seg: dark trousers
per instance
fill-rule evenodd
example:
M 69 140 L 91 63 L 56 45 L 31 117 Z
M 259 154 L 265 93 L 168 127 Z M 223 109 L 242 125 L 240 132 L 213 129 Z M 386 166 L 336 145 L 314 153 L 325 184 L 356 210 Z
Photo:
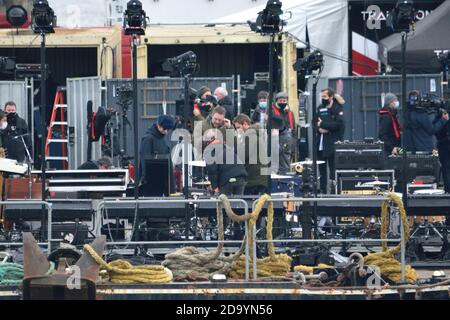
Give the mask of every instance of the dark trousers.
M 325 161 L 325 164 L 320 164 L 319 166 L 320 178 L 320 187 L 321 193 L 326 194 L 327 192 L 328 177 L 327 174 L 327 167 L 329 170 L 329 179 L 334 181 L 335 177 L 335 160 L 334 155 L 331 157 L 327 157 L 323 156 L 323 152 L 319 150 L 318 155 L 318 160 L 323 161 Z
M 446 193 L 450 193 L 450 146 L 444 146 L 440 148 L 438 148 L 443 177 L 444 187 Z
M 239 196 L 244 194 L 244 190 L 246 185 L 246 180 L 243 178 L 238 178 L 237 177 L 236 182 L 229 182 L 221 186 L 219 191 L 221 195 L 222 194 L 229 196 Z

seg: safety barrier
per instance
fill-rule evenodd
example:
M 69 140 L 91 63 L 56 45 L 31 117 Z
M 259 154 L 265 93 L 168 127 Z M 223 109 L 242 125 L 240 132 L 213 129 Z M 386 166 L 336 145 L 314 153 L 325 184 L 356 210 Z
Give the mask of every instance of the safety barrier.
M 97 212 L 102 212 L 107 209 L 107 205 L 119 205 L 117 204 L 126 205 L 134 205 L 138 208 L 139 204 L 162 204 L 170 202 L 170 203 L 175 204 L 175 203 L 188 205 L 193 204 L 214 204 L 218 205 L 222 202 L 218 199 L 183 199 L 185 200 L 178 199 L 170 200 L 166 199 L 130 200 L 122 200 L 104 200 L 99 202 L 97 208 Z M 231 244 L 242 243 L 242 240 L 238 241 L 227 240 L 221 241 L 213 241 L 209 240 L 203 241 L 195 241 L 186 240 L 182 241 L 135 241 L 113 242 L 108 242 L 106 246 L 133 245 L 172 245 L 195 244 Z M 248 281 L 250 277 L 250 273 L 249 269 L 250 265 L 249 248 L 249 244 L 247 234 L 247 220 L 245 223 L 245 279 Z M 244 214 L 248 214 L 248 205 L 246 201 L 242 199 L 230 199 L 230 204 L 243 204 Z
M 405 282 L 405 272 L 406 268 L 405 263 L 405 238 L 403 224 L 401 218 L 400 221 L 401 239 L 356 239 L 352 240 L 348 239 L 314 239 L 310 240 L 304 239 L 276 240 L 256 240 L 256 225 L 253 226 L 253 262 L 253 279 L 257 279 L 257 253 L 256 249 L 257 243 L 365 243 L 394 242 L 398 243 L 401 242 L 401 279 L 402 283 Z M 311 203 L 339 201 L 355 202 L 374 201 L 380 201 L 380 203 L 385 201 L 392 200 L 388 197 L 380 197 L 350 198 L 352 197 L 347 198 L 341 197 L 339 199 L 333 198 L 295 198 L 271 199 L 266 202 L 273 202 L 271 203 L 282 202 L 307 202 Z M 254 211 L 257 201 L 255 200 L 252 206 L 252 210 Z

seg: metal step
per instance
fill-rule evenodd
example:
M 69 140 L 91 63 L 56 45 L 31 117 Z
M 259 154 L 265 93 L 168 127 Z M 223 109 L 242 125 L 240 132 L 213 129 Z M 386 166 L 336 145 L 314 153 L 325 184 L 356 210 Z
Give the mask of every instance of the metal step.
M 46 161 L 69 161 L 69 158 L 67 157 L 56 157 L 48 156 L 47 158 L 46 156 Z
M 67 139 L 49 139 L 48 138 L 47 143 L 67 143 L 70 141 Z
M 68 124 L 68 122 L 56 122 L 56 121 L 52 123 L 51 126 L 53 127 L 58 125 L 63 126 L 67 126 Z

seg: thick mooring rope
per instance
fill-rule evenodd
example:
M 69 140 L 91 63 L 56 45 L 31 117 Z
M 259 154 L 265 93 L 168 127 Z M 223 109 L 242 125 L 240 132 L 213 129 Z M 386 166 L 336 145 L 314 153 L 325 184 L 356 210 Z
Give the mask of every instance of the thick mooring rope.
M 387 242 L 383 242 L 382 245 L 383 251 L 379 253 L 375 253 L 367 255 L 364 260 L 366 265 L 375 266 L 379 268 L 382 274 L 394 281 L 398 283 L 401 279 L 401 263 L 394 257 L 401 249 L 401 242 L 395 248 L 388 250 Z M 402 199 L 396 194 L 391 192 L 387 195 L 399 209 L 400 215 L 402 221 L 405 243 L 409 240 L 410 233 L 408 220 Z M 383 203 L 381 213 L 381 238 L 386 239 L 389 226 L 389 199 Z M 405 273 L 405 280 L 410 283 L 415 283 L 417 280 L 417 275 L 415 270 L 410 266 L 406 266 Z

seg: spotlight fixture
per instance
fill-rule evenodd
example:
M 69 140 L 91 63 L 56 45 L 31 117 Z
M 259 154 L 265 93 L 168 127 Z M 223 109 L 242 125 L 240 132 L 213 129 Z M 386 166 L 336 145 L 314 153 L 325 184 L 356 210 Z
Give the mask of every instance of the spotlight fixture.
M 127 3 L 127 9 L 124 14 L 124 23 L 123 27 L 126 35 L 145 35 L 145 30 L 147 26 L 147 19 L 145 11 L 142 8 L 142 3 L 137 0 L 132 0 Z
M 163 71 L 176 75 L 180 75 L 193 74 L 196 70 L 198 65 L 197 62 L 197 57 L 195 53 L 191 51 L 182 54 L 176 57 L 167 59 L 162 65 Z
M 35 0 L 33 4 L 32 14 L 32 28 L 35 33 L 42 34 L 54 33 L 54 27 L 56 27 L 56 17 L 53 10 L 49 5 L 48 0 Z
M 256 23 L 249 21 L 248 22 L 252 31 L 263 34 L 273 34 L 277 33 L 281 31 L 284 24 L 280 16 L 283 14 L 282 7 L 282 2 L 278 0 L 268 0 L 266 7 L 263 11 L 259 12 L 257 18 Z
M 296 71 L 303 76 L 307 76 L 312 74 L 315 71 L 323 69 L 324 63 L 323 55 L 320 50 L 316 50 L 306 57 L 299 59 L 293 66 L 294 70 Z
M 25 24 L 28 19 L 28 14 L 26 10 L 23 6 L 19 5 L 13 5 L 7 10 L 6 14 L 7 20 L 12 26 L 17 28 L 21 27 Z
M 398 33 L 405 32 L 409 32 L 411 25 L 415 22 L 415 18 L 416 12 L 414 6 L 413 0 L 399 0 L 396 5 L 393 11 L 388 14 L 387 21 L 387 25 L 393 32 Z

